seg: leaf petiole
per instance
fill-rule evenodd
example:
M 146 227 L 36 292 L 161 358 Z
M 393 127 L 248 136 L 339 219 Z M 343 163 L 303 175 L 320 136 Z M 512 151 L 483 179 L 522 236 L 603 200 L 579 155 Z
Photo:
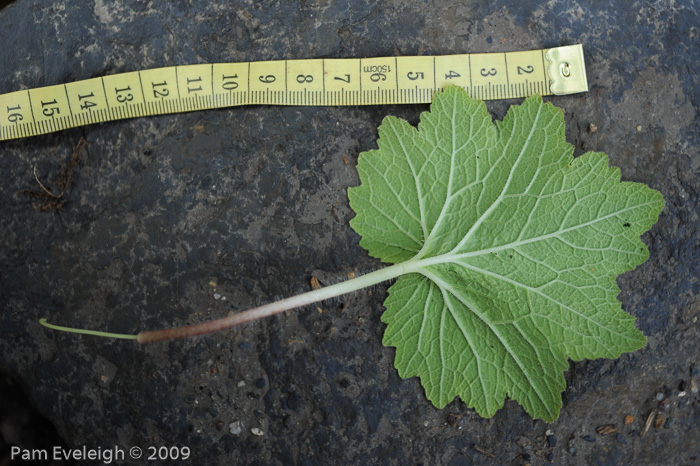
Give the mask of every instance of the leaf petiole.
M 191 337 L 216 332 L 286 311 L 343 295 L 393 279 L 410 272 L 420 270 L 420 265 L 416 267 L 417 261 L 408 261 L 403 263 L 397 264 L 342 282 L 254 308 L 222 318 L 202 323 L 165 329 L 141 332 L 137 335 L 111 333 L 59 326 L 48 323 L 45 318 L 40 319 L 40 323 L 44 326 L 55 330 L 110 338 L 133 339 L 141 343 L 164 341 Z

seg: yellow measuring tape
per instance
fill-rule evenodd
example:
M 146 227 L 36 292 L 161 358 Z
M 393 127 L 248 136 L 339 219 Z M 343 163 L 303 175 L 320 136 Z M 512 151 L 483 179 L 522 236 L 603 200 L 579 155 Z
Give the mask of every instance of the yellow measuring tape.
M 83 125 L 127 118 L 245 105 L 331 106 L 424 103 L 432 101 L 433 94 L 447 85 L 462 86 L 474 98 L 485 100 L 526 97 L 533 94 L 558 95 L 588 91 L 582 45 L 576 45 L 542 50 L 441 56 L 417 56 L 356 59 L 312 59 L 174 66 L 119 74 L 0 95 L 0 141 L 48 133 Z

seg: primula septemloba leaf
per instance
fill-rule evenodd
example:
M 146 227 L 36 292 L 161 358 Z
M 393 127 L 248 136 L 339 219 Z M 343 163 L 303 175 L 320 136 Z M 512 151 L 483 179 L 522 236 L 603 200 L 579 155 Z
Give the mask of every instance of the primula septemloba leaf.
M 490 417 L 502 407 L 506 396 L 519 402 L 532 417 L 552 421 L 559 415 L 568 359 L 614 358 L 644 346 L 647 341 L 618 301 L 617 275 L 635 268 L 649 257 L 640 236 L 655 223 L 664 205 L 662 194 L 640 183 L 620 182 L 620 172 L 603 153 L 587 153 L 573 159 L 573 147 L 565 141 L 563 112 L 535 95 L 510 108 L 503 120 L 494 125 L 483 102 L 472 100 L 462 88 L 452 87 L 436 95 L 429 112 L 423 113 L 417 129 L 400 119 L 387 116 L 379 129 L 378 149 L 361 154 L 358 163 L 361 185 L 349 190 L 350 203 L 356 214 L 350 225 L 362 236 L 361 245 L 382 262 L 406 264 L 406 272 L 390 288 L 382 321 L 388 324 L 383 344 L 396 347 L 395 364 L 401 377 L 418 376 L 431 403 L 441 408 L 458 396 L 483 417 Z

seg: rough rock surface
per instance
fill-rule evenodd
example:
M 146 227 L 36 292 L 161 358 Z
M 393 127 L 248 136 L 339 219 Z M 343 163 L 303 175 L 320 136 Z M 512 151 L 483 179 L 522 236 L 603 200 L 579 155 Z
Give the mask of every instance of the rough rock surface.
M 567 136 L 579 155 L 588 150 L 605 151 L 627 180 L 645 183 L 665 194 L 666 206 L 658 224 L 644 238 L 652 252 L 648 262 L 620 278 L 621 302 L 650 340 L 646 348 L 618 359 L 571 363 L 561 416 L 552 425 L 532 420 L 512 401 L 491 419 L 481 419 L 458 400 L 439 411 L 428 402 L 417 379 L 401 380 L 393 367 L 393 349 L 381 346 L 384 325 L 379 321 L 386 286 L 212 336 L 151 346 L 47 331 L 37 323 L 43 315 L 58 323 L 125 333 L 208 319 L 309 289 L 311 276 L 327 284 L 381 266 L 361 249 L 351 228 L 346 188 L 357 184 L 356 155 L 376 146 L 376 127 L 388 113 L 416 122 L 426 106 L 343 107 L 339 108 L 248 107 L 111 122 L 0 144 L 0 367 L 19 378 L 30 400 L 70 447 L 135 447 L 190 447 L 190 464 L 548 464 L 694 464 L 700 460 L 698 383 L 700 295 L 700 120 L 700 19 L 696 0 L 611 1 L 596 6 L 580 1 L 413 2 L 402 0 L 171 2 L 20 0 L 0 9 L 0 93 L 153 67 L 183 64 L 292 58 L 357 57 L 507 51 L 583 43 L 591 92 L 547 99 L 566 110 Z M 35 177 L 51 188 L 81 137 L 88 143 L 60 213 L 35 211 L 41 202 L 22 193 L 39 188 Z M 657 409 L 666 419 L 641 436 L 647 417 Z M 498 119 L 512 101 L 487 104 Z M 604 436 L 595 428 L 612 423 L 618 431 Z

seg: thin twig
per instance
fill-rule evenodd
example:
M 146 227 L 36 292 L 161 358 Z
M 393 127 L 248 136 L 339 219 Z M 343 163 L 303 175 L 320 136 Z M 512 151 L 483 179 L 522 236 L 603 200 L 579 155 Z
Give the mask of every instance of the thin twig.
M 651 426 L 658 412 L 658 409 L 654 409 L 649 415 L 646 421 L 643 429 L 639 435 L 644 436 L 647 432 Z
M 36 181 L 43 190 L 45 192 L 50 196 L 57 199 L 61 197 L 63 193 L 63 192 L 59 195 L 58 196 L 54 194 L 42 184 L 38 177 L 37 172 L 37 168 L 38 167 L 34 166 L 33 173 Z
M 63 197 L 73 182 L 74 176 L 74 171 L 79 167 L 82 157 L 82 152 L 88 143 L 82 137 L 73 148 L 73 152 L 69 160 L 63 164 L 56 182 L 57 186 L 60 190 L 60 194 L 55 194 L 45 185 L 40 180 L 38 174 L 38 169 L 34 165 L 33 172 L 35 180 L 41 189 L 36 191 L 28 190 L 21 191 L 22 193 L 40 200 L 40 202 L 32 204 L 35 210 L 44 212 L 49 211 L 56 211 L 60 212 L 67 200 Z
M 480 446 L 476 444 L 472 446 L 474 450 L 484 455 L 495 459 L 496 455 Z

